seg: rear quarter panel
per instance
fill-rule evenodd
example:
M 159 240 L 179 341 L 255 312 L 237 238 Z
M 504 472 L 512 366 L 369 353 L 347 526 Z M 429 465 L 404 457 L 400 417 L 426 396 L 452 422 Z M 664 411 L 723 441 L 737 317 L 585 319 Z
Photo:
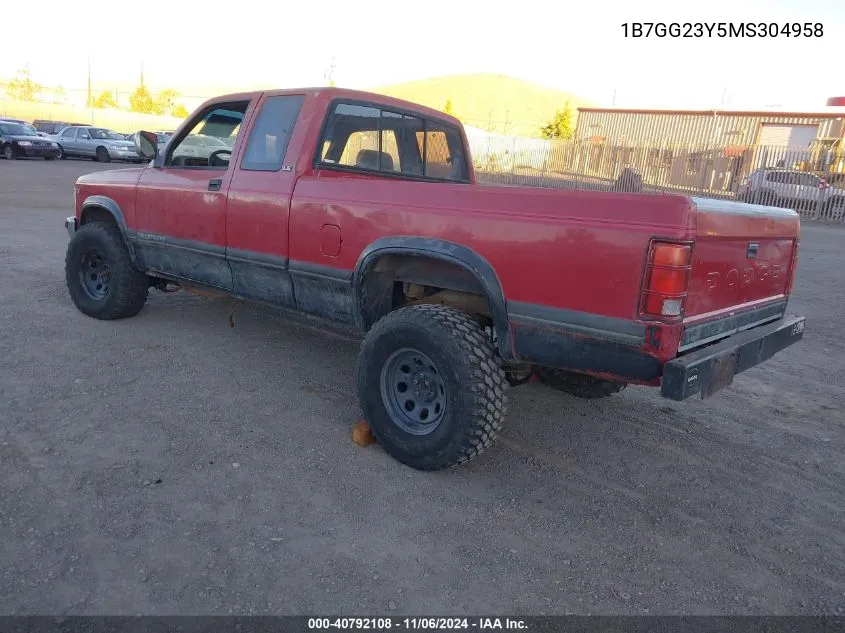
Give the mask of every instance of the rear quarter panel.
M 437 238 L 465 245 L 486 259 L 494 268 L 508 302 L 519 302 L 573 310 L 624 319 L 635 319 L 648 241 L 652 237 L 684 238 L 688 233 L 690 201 L 682 196 L 651 196 L 406 181 L 327 171 L 299 179 L 292 199 L 290 259 L 353 271 L 362 251 L 375 240 L 388 236 L 416 236 Z M 332 223 L 340 228 L 342 239 L 341 251 L 335 258 L 321 255 L 318 227 Z

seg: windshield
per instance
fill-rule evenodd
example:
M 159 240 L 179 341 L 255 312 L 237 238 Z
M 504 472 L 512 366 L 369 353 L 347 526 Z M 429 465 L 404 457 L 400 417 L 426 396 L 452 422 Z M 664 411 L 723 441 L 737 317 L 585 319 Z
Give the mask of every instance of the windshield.
M 7 135 L 21 135 L 26 136 L 37 135 L 34 130 L 24 125 L 12 123 L 0 123 L 0 132 Z
M 123 136 L 117 133 L 107 129 L 97 128 L 89 128 L 90 137 L 93 139 L 118 140 L 125 140 Z

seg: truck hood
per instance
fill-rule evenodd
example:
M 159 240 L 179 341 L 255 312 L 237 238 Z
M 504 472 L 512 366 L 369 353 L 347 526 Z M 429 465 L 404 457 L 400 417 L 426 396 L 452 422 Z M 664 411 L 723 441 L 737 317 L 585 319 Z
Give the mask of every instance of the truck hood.
M 119 185 L 137 185 L 141 175 L 147 167 L 133 167 L 128 168 L 89 173 L 79 177 L 76 182 L 77 185 L 96 185 L 100 186 Z

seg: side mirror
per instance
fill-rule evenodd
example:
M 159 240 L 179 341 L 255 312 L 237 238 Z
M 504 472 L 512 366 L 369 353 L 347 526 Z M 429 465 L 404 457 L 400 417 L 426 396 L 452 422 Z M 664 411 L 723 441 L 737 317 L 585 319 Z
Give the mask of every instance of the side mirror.
M 146 131 L 138 131 L 133 137 L 133 143 L 136 150 L 143 158 L 151 160 L 155 158 L 157 153 L 157 136 L 155 133 Z

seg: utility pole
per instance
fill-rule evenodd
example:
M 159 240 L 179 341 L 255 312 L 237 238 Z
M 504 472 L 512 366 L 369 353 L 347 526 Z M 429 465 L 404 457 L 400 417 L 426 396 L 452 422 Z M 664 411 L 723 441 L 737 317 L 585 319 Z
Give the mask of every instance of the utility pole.
M 335 64 L 335 60 L 334 56 L 333 56 L 324 74 L 323 79 L 327 82 L 329 87 L 334 87 L 335 84 L 334 79 Z
M 144 66 L 143 61 L 141 61 L 140 66 L 140 86 L 144 88 Z
M 87 60 L 87 97 L 86 106 L 90 108 L 93 104 L 92 97 L 91 71 L 90 58 L 90 55 Z

